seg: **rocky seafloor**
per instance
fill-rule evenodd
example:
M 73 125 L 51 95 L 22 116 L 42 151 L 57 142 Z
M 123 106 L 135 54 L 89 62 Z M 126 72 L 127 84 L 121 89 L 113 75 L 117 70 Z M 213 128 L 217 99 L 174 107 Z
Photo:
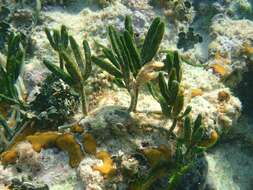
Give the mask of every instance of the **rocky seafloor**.
M 253 190 L 253 122 L 252 118 L 253 100 L 251 89 L 253 85 L 252 73 L 253 55 L 253 2 L 249 0 L 191 0 L 187 1 L 181 0 L 168 1 L 129 0 L 99 1 L 86 1 L 78 0 L 66 4 L 57 2 L 43 5 L 40 15 L 40 23 L 32 27 L 30 34 L 33 43 L 31 53 L 25 60 L 22 76 L 25 85 L 28 90 L 28 99 L 32 99 L 40 86 L 50 73 L 41 62 L 45 58 L 49 59 L 58 65 L 58 56 L 51 48 L 44 31 L 44 27 L 59 29 L 64 24 L 80 45 L 83 39 L 88 39 L 94 54 L 97 42 L 108 46 L 106 26 L 112 24 L 122 29 L 124 25 L 124 19 L 126 15 L 132 16 L 135 33 L 140 36 L 146 33 L 151 22 L 156 16 L 160 16 L 165 23 L 166 32 L 159 50 L 179 50 L 183 61 L 182 67 L 183 75 L 182 82 L 185 98 L 185 105 L 190 105 L 192 109 L 191 116 L 195 119 L 200 112 L 204 117 L 204 124 L 219 134 L 220 139 L 215 146 L 207 150 L 200 162 L 199 167 L 187 175 L 178 189 L 229 190 Z M 159 114 L 162 110 L 156 100 L 144 90 L 140 94 L 136 114 L 126 114 L 125 109 L 131 103 L 127 92 L 111 83 L 111 78 L 107 73 L 95 66 L 87 84 L 87 92 L 91 110 L 89 115 L 78 122 L 82 129 L 82 133 L 91 134 L 96 140 L 96 152 L 109 152 L 114 161 L 111 167 L 115 169 L 123 167 L 133 171 L 141 169 L 144 174 L 147 169 L 133 155 L 134 150 L 141 150 L 147 147 L 158 147 L 165 143 L 173 152 L 173 143 L 169 142 L 165 135 L 152 126 L 169 130 L 172 121 L 165 123 Z M 106 161 L 91 154 L 85 154 L 78 166 L 73 168 L 69 164 L 69 157 L 67 153 L 55 148 L 41 149 L 39 153 L 33 150 L 32 146 L 28 141 L 18 143 L 15 148 L 19 155 L 18 159 L 15 164 L 8 165 L 0 164 L 0 189 L 15 189 L 14 184 L 21 189 L 22 183 L 24 189 L 32 189 L 97 190 L 128 189 L 128 179 L 124 179 L 123 173 L 118 173 L 113 177 L 106 177 L 98 170 L 94 170 L 94 166 L 102 166 Z M 28 13 L 33 12 L 29 6 L 25 6 L 20 10 L 22 18 L 13 23 L 17 31 L 28 29 L 21 24 L 32 20 Z M 151 187 L 153 190 L 166 189 L 161 182 Z M 227 101 L 220 101 L 220 92 L 225 92 L 229 97 Z M 76 112 L 74 118 L 80 118 L 80 112 Z M 5 58 L 4 50 L 1 54 L 1 60 Z M 162 60 L 162 56 L 157 59 Z

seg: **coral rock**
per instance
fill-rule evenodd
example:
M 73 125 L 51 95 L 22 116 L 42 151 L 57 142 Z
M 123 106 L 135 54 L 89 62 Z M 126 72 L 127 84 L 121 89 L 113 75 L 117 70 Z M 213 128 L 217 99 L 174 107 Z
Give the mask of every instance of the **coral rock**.
M 136 81 L 138 85 L 142 85 L 150 81 L 156 79 L 158 75 L 157 71 L 162 70 L 160 69 L 164 67 L 164 64 L 161 62 L 155 61 L 153 61 L 149 63 L 142 67 L 137 76 Z
M 230 94 L 228 92 L 224 91 L 220 91 L 218 94 L 218 100 L 221 102 L 225 101 L 228 102 L 230 98 Z
M 3 153 L 1 157 L 2 164 L 5 165 L 12 164 L 16 164 L 20 166 L 18 167 L 23 169 L 21 170 L 26 170 L 39 171 L 37 170 L 41 168 L 40 167 L 39 154 L 35 151 L 30 143 L 26 141 L 24 141 L 18 143 L 9 150 Z
M 219 114 L 218 121 L 221 126 L 222 126 L 225 131 L 226 131 L 232 126 L 232 122 L 233 122 L 229 117 L 224 115 L 225 114 L 221 114 L 220 116 Z
M 227 58 L 227 54 L 226 56 L 223 56 L 219 53 L 221 52 L 216 52 L 215 55 L 215 62 L 218 64 L 226 64 L 227 65 L 231 63 L 230 59 Z
M 23 142 L 21 142 L 16 145 L 15 150 L 16 150 L 18 154 L 18 158 L 17 163 L 22 170 L 27 170 L 38 171 L 41 167 L 41 163 L 39 157 L 39 153 L 38 153 L 33 149 L 31 144 L 29 142 L 25 141 Z

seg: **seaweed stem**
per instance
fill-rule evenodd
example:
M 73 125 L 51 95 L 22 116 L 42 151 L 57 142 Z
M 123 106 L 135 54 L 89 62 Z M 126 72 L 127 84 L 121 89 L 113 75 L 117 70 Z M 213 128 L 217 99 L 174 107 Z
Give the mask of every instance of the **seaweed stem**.
M 86 98 L 86 94 L 85 90 L 84 85 L 82 85 L 80 93 L 81 95 L 82 110 L 82 111 L 85 117 L 86 116 L 88 115 L 88 107 Z
M 169 130 L 168 134 L 170 137 L 177 124 L 178 119 L 176 118 L 174 118 L 173 121 L 172 125 Z
M 6 147 L 7 150 L 11 148 L 11 147 L 15 142 L 16 138 L 21 134 L 26 127 L 30 124 L 30 128 L 31 127 L 34 125 L 34 121 L 30 122 L 32 121 L 26 121 L 22 127 L 21 125 L 21 128 L 15 132 L 10 141 L 8 144 L 7 149 Z
M 63 71 L 64 68 L 64 64 L 63 59 L 60 55 L 60 52 L 59 55 L 60 67 Z
M 131 97 L 131 101 L 130 106 L 128 110 L 130 112 L 135 112 L 136 110 L 138 99 L 139 93 L 138 86 L 137 88 L 135 84 L 134 87 L 131 91 L 130 89 L 129 92 Z
M 83 117 L 80 118 L 80 119 L 72 123 L 59 126 L 58 127 L 58 131 L 60 132 L 70 128 L 75 125 L 79 123 L 80 123 L 81 120 L 85 118 Z

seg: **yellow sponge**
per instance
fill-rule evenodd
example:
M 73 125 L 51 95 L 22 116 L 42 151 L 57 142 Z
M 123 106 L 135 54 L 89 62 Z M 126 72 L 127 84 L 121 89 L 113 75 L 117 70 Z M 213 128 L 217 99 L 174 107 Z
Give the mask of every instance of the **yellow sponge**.
M 104 177 L 109 177 L 115 173 L 115 168 L 113 166 L 113 160 L 111 158 L 110 154 L 108 152 L 104 151 L 101 151 L 97 153 L 96 156 L 97 159 L 101 159 L 103 161 L 103 165 L 101 166 L 93 166 L 93 169 L 99 171 L 102 175 L 103 173 Z
M 62 150 L 67 152 L 69 156 L 69 162 L 70 166 L 74 168 L 78 166 L 81 161 L 83 160 L 84 156 L 81 150 L 80 146 L 76 141 L 73 135 L 68 133 L 67 133 L 60 136 L 56 139 L 56 146 Z
M 92 135 L 88 133 L 87 133 L 85 134 L 84 134 L 83 138 L 83 142 L 84 148 L 87 153 L 95 155 L 96 153 L 96 149 L 97 145 L 96 141 Z
M 58 138 L 60 134 L 56 132 L 46 132 L 44 133 L 37 133 L 34 135 L 27 136 L 26 139 L 28 141 L 32 144 L 33 149 L 37 152 L 40 152 L 42 148 L 46 148 L 50 146 L 55 145 L 55 142 L 57 138 Z

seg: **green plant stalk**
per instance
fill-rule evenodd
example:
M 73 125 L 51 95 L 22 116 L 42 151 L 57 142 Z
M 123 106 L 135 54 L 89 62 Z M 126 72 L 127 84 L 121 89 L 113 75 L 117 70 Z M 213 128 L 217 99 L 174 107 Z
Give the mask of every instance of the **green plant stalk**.
M 5 96 L 5 95 L 0 93 L 0 100 L 5 102 L 9 104 L 15 104 L 13 105 L 17 104 L 15 105 L 21 105 L 21 102 L 13 98 L 11 98 L 7 96 Z
M 63 59 L 60 54 L 60 52 L 58 53 L 60 65 L 60 69 L 64 70 L 64 64 Z
M 152 184 L 158 179 L 162 177 L 168 173 L 169 166 L 168 168 L 167 165 L 169 163 L 160 162 L 162 163 L 160 163 L 149 171 L 149 173 L 144 177 L 138 180 L 130 186 L 130 190 L 149 190 Z
M 22 78 L 18 78 L 16 85 L 16 88 L 18 96 L 18 100 L 21 104 L 25 104 L 25 100 L 27 96 L 27 91 L 24 85 L 23 79 Z
M 9 141 L 7 148 L 6 148 L 7 150 L 10 149 L 15 142 L 15 141 L 19 135 L 23 132 L 25 128 L 29 126 L 30 127 L 32 127 L 34 125 L 34 121 L 30 120 L 29 120 L 25 122 L 21 127 L 16 130 L 15 131 L 12 135 L 10 140 Z
M 128 110 L 130 112 L 135 112 L 137 107 L 138 98 L 139 94 L 139 88 L 135 83 L 133 89 L 130 89 L 128 90 L 131 98 L 131 102 L 129 107 Z
M 184 156 L 185 156 L 186 159 L 191 152 L 193 146 L 191 145 L 190 144 L 187 148 Z
M 65 124 L 58 127 L 58 131 L 60 132 L 64 132 L 64 130 L 68 129 L 77 124 L 80 123 L 81 120 L 85 118 L 83 117 L 82 116 L 79 120 L 69 124 Z
M 167 168 L 164 167 L 162 168 L 157 169 L 157 171 L 153 171 L 153 174 L 146 179 L 143 185 L 145 190 L 149 189 L 152 184 L 159 178 L 165 175 L 166 175 L 167 171 Z
M 192 165 L 192 163 L 190 163 L 188 164 L 183 166 L 178 170 L 180 171 L 176 171 L 172 176 L 169 181 L 169 186 L 167 190 L 175 190 L 176 187 L 185 173 L 188 172 Z
M 35 6 L 33 15 L 34 19 L 33 18 L 34 23 L 32 24 L 37 25 L 39 20 L 41 8 L 42 4 L 41 6 L 41 1 L 39 0 L 34 1 L 36 2 L 36 5 Z
M 3 127 L 6 133 L 8 141 L 9 140 L 10 140 L 13 134 L 12 130 L 9 128 L 7 123 L 2 115 L 0 115 L 0 123 Z
M 173 121 L 173 122 L 169 130 L 168 135 L 169 136 L 171 136 L 177 124 L 178 120 L 178 118 L 174 118 Z
M 47 28 L 45 28 L 45 32 L 51 46 L 56 52 L 58 52 L 60 64 L 60 68 L 62 69 L 64 68 L 64 64 L 63 60 L 60 55 L 61 53 L 67 49 L 68 45 L 68 36 L 69 38 L 66 27 L 63 25 L 62 25 L 60 30 L 53 30 L 53 32 L 51 35 L 51 31 Z
M 3 143 L 4 143 L 4 150 L 5 148 L 6 147 L 8 146 L 8 142 L 9 142 L 6 137 L 3 131 L 0 130 L 0 138 Z M 1 151 L 1 148 L 0 150 Z M 0 153 L 1 153 L 2 152 L 0 152 Z
M 201 64 L 193 63 L 185 57 L 183 56 L 181 56 L 181 58 L 183 61 L 184 62 L 189 65 L 197 67 L 208 67 L 205 65 Z M 169 50 L 163 49 L 165 50 L 160 50 L 159 53 L 167 53 L 165 54 L 170 53 L 173 51 L 171 50 L 167 49 Z
M 84 85 L 81 85 L 80 93 L 81 97 L 82 111 L 85 117 L 86 116 L 88 115 L 88 106 L 86 98 L 86 94 L 85 90 Z

